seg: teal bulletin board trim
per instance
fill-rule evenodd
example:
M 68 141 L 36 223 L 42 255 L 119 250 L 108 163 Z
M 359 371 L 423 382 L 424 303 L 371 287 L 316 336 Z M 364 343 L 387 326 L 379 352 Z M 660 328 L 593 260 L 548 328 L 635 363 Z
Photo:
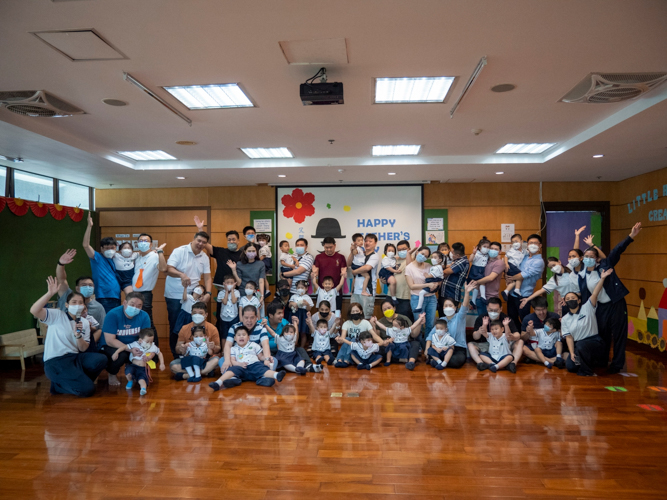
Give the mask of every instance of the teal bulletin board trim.
M 277 273 L 277 252 L 278 250 L 276 238 L 276 211 L 250 211 L 250 224 L 255 228 L 255 221 L 259 219 L 267 219 L 271 220 L 271 232 L 261 231 L 257 231 L 260 233 L 269 234 L 271 238 L 269 245 L 271 249 L 272 257 L 272 271 L 271 275 L 266 275 L 270 285 L 275 285 Z
M 546 257 L 555 257 L 560 260 L 560 247 L 547 247 L 546 253 Z M 554 302 L 554 298 L 553 293 L 549 293 L 551 294 L 547 294 L 548 308 L 549 311 L 556 312 Z M 546 280 L 548 281 L 553 275 L 553 274 L 550 268 L 546 266 L 547 263 L 545 261 L 546 272 Z
M 428 219 L 437 218 L 442 218 L 443 220 L 444 241 L 440 241 L 437 243 L 448 242 L 448 209 L 424 209 L 423 214 L 423 225 L 421 237 L 421 245 L 427 245 L 426 236 L 427 229 L 428 225 Z M 416 242 L 416 238 L 412 240 Z M 431 246 L 436 246 L 434 245 L 428 245 Z

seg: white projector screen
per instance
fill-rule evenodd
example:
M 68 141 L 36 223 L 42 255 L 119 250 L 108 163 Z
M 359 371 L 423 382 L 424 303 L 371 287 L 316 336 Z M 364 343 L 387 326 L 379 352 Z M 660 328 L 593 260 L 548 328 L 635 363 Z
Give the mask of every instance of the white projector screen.
M 329 236 L 336 238 L 337 250 L 346 257 L 349 253 L 352 235 L 358 232 L 362 234 L 373 233 L 378 237 L 377 251 L 382 255 L 385 244 L 390 242 L 394 244 L 403 239 L 409 240 L 412 248 L 419 243 L 422 233 L 422 185 L 386 185 L 380 186 L 277 187 L 277 217 L 276 250 L 279 254 L 277 246 L 280 241 L 287 240 L 293 250 L 297 239 L 303 237 L 309 241 L 308 250 L 311 255 L 315 256 L 323 250 L 321 243 L 324 237 Z

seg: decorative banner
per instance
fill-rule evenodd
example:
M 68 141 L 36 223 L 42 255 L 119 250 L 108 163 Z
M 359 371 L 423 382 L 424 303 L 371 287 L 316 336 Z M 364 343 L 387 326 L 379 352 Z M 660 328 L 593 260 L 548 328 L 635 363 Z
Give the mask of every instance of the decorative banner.
M 78 207 L 65 207 L 67 208 L 67 212 L 70 218 L 75 222 L 80 222 L 82 219 L 84 214 L 84 210 Z
M 41 202 L 27 202 L 30 207 L 30 208 L 34 215 L 40 218 L 44 217 L 49 211 L 49 209 L 46 204 L 45 204 Z
M 20 199 L 8 198 L 7 203 L 11 212 L 18 216 L 22 216 L 26 214 L 29 210 L 29 206 L 27 202 L 19 198 Z
M 62 220 L 67 214 L 67 210 L 62 205 L 56 204 L 54 205 L 49 205 L 49 210 L 53 218 L 57 220 Z
M 67 214 L 75 222 L 80 222 L 83 218 L 85 211 L 78 207 L 67 207 L 57 204 L 48 204 L 40 202 L 29 201 L 18 198 L 10 198 L 0 197 L 0 213 L 7 204 L 10 210 L 14 215 L 21 216 L 26 215 L 30 210 L 36 216 L 42 218 L 48 213 L 51 213 L 52 217 L 57 220 L 63 220 Z
M 6 204 L 6 199 L 4 197 L 0 197 L 0 211 L 1 213 Z

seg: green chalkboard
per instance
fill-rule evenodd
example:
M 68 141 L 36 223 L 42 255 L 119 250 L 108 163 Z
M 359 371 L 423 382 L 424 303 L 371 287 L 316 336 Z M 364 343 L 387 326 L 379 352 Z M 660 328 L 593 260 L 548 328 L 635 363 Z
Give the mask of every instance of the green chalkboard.
M 82 247 L 83 236 L 87 225 L 86 221 L 87 213 L 79 223 L 72 221 L 67 215 L 62 221 L 57 221 L 49 214 L 41 218 L 36 217 L 30 210 L 25 216 L 16 216 L 6 207 L 0 213 L 0 282 L 2 286 L 1 294 L 3 311 L 0 315 L 0 335 L 34 327 L 36 323 L 29 310 L 33 303 L 46 292 L 46 277 L 55 275 L 56 267 L 59 257 L 68 249 L 73 248 L 77 250 L 77 254 L 73 262 L 67 266 L 68 281 L 72 288 L 77 277 L 91 274 L 89 260 Z M 98 217 L 93 212 L 93 218 L 96 224 Z

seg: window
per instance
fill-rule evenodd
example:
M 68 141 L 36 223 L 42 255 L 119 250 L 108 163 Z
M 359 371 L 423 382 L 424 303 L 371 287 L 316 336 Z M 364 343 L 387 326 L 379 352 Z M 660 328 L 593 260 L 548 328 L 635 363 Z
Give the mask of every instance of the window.
M 89 210 L 89 187 L 64 181 L 59 181 L 58 185 L 59 193 L 59 204 L 74 207 L 79 207 L 82 209 Z
M 46 203 L 54 203 L 53 184 L 53 179 L 51 178 L 20 171 L 14 170 L 14 197 L 34 201 L 40 201 Z
M 6 192 L 7 176 L 7 169 L 6 167 L 0 166 L 0 196 L 4 197 Z

